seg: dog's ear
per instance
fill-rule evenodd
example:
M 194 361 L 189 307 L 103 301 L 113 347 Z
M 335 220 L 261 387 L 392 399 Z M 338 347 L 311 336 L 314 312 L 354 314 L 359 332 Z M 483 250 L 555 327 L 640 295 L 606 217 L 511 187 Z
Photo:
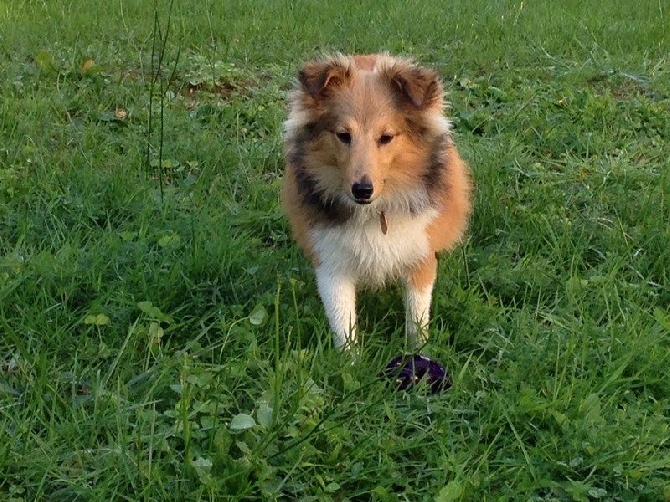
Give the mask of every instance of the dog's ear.
M 391 66 L 387 71 L 387 76 L 396 87 L 417 109 L 424 109 L 438 104 L 442 107 L 443 93 L 442 85 L 438 73 L 434 70 L 422 67 L 412 64 L 397 64 Z
M 345 61 L 337 59 L 331 60 L 319 60 L 306 63 L 300 71 L 298 75 L 298 79 L 304 91 L 313 96 L 322 95 L 335 88 L 341 85 L 349 78 L 350 74 L 349 68 Z

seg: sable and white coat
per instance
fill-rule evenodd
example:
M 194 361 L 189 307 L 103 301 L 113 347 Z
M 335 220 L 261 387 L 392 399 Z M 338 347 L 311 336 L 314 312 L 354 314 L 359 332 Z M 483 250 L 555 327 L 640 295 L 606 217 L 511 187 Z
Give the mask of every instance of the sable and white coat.
M 319 292 L 338 348 L 354 343 L 356 338 L 356 290 L 357 286 L 380 287 L 390 281 L 403 281 L 407 319 L 406 330 L 411 342 L 416 345 L 424 340 L 437 268 L 436 252 L 453 248 L 463 238 L 471 208 L 471 188 L 469 171 L 453 144 L 449 122 L 443 115 L 443 90 L 436 72 L 416 65 L 409 60 L 385 55 L 339 56 L 305 63 L 290 99 L 289 115 L 285 125 L 286 170 L 281 200 L 296 241 L 314 265 Z

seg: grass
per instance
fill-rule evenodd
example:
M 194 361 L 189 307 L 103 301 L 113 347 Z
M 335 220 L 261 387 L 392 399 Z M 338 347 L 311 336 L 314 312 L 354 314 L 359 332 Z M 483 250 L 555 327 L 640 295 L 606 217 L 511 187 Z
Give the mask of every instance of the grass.
M 374 8 L 364 3 L 271 2 L 157 2 L 157 19 L 152 4 L 136 0 L 69 2 L 9 2 L 0 6 L 0 378 L 0 490 L 8 500 L 298 499 L 303 500 L 668 500 L 670 496 L 670 310 L 670 164 L 670 68 L 669 9 L 658 1 L 452 2 L 448 5 L 391 1 Z M 432 396 L 422 387 L 400 394 L 377 378 L 386 363 L 403 349 L 401 296 L 394 290 L 361 299 L 365 346 L 356 364 L 334 350 L 308 265 L 293 245 L 277 203 L 282 167 L 280 129 L 285 113 L 285 94 L 300 62 L 325 50 L 401 52 L 437 67 L 447 83 L 459 146 L 473 169 L 478 195 L 470 237 L 462 251 L 442 259 L 427 352 L 450 368 L 455 386 L 445 395 Z M 156 19 L 164 41 L 163 60 L 149 107 Z

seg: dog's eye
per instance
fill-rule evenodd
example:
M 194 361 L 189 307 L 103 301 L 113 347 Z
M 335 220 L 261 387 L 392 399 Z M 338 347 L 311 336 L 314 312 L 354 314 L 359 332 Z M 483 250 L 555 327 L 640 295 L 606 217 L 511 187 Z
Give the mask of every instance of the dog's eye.
M 384 145 L 389 143 L 393 140 L 394 136 L 391 134 L 385 134 L 381 135 L 378 141 L 379 141 L 379 144 Z
M 337 135 L 336 136 L 341 143 L 346 144 L 350 144 L 351 142 L 351 134 L 347 132 L 339 132 L 335 134 Z

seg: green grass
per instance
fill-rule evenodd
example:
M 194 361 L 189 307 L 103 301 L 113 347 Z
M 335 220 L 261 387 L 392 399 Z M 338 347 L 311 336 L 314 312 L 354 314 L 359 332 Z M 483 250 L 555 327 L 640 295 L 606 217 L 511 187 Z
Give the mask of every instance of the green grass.
M 192 1 L 158 2 L 158 20 L 165 43 L 161 77 L 153 87 L 152 132 L 148 135 L 154 17 L 153 3 L 134 0 L 72 2 L 24 0 L 0 5 L 0 489 L 7 500 L 256 500 L 668 500 L 670 496 L 670 203 L 670 7 L 661 1 L 468 2 L 338 2 Z M 329 50 L 400 52 L 437 67 L 446 81 L 460 147 L 473 168 L 478 195 L 470 236 L 463 250 L 442 259 L 427 353 L 449 366 L 455 384 L 448 393 L 434 397 L 421 387 L 402 394 L 386 387 L 377 375 L 388 361 L 403 350 L 403 312 L 398 290 L 362 297 L 363 349 L 356 363 L 334 350 L 309 267 L 292 243 L 277 203 L 282 170 L 281 123 L 285 116 L 285 94 L 301 61 Z M 162 147 L 159 127 L 161 95 L 164 99 Z

